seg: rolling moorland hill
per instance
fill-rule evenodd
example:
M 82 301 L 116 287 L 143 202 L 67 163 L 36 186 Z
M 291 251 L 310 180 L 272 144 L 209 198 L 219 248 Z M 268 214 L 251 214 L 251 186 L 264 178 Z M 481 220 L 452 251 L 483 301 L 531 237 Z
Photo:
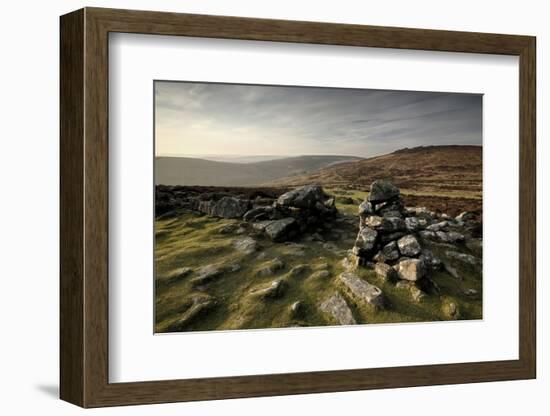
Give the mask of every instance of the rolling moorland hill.
M 353 190 L 367 190 L 371 182 L 377 179 L 387 179 L 400 188 L 407 204 L 413 206 L 426 206 L 432 209 L 455 212 L 466 210 L 481 212 L 482 204 L 482 146 L 467 146 L 449 145 L 447 146 L 425 146 L 401 149 L 389 154 L 366 159 L 346 162 L 323 168 L 309 174 L 278 179 L 268 184 L 272 186 L 284 186 L 291 187 L 314 183 L 329 187 L 335 187 Z
M 283 177 L 290 178 L 297 175 L 307 175 L 320 169 L 329 167 L 336 164 L 361 159 L 356 157 L 346 156 L 328 156 L 303 156 L 283 158 L 251 163 L 232 163 L 185 157 L 157 157 L 155 168 L 155 181 L 157 185 L 183 185 L 192 186 L 196 185 L 207 186 L 253 186 L 274 181 Z

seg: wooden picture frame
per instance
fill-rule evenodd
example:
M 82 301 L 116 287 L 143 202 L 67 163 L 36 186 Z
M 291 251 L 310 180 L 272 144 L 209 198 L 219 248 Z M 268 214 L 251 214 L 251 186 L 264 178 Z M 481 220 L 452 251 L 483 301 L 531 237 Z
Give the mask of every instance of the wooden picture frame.
M 62 399 L 83 407 L 93 407 L 327 392 L 525 379 L 536 378 L 536 292 L 535 259 L 536 247 L 535 50 L 535 37 L 525 36 L 475 33 L 261 19 L 92 8 L 86 8 L 61 16 L 61 89 L 60 93 L 61 127 L 61 186 L 60 349 L 60 395 Z M 287 42 L 509 55 L 519 56 L 520 171 L 519 336 L 519 359 L 515 360 L 298 373 L 123 383 L 110 383 L 108 377 L 108 54 L 108 36 L 110 32 Z

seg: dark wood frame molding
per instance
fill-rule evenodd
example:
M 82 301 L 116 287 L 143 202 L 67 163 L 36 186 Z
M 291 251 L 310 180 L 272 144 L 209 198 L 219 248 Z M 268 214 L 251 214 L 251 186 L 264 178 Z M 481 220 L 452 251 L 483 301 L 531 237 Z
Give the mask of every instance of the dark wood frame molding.
M 342 391 L 385 388 L 527 379 L 536 378 L 536 278 L 535 274 L 536 222 L 535 64 L 536 42 L 535 37 L 308 22 L 92 8 L 85 8 L 63 16 L 60 20 L 61 40 L 60 46 L 61 84 L 60 96 L 61 166 L 60 319 L 60 395 L 62 399 L 83 407 L 91 407 Z M 519 356 L 517 360 L 283 374 L 126 383 L 109 383 L 108 376 L 108 41 L 109 32 L 116 32 L 341 45 L 511 55 L 519 56 L 520 74 L 520 129 L 519 133 L 520 175 Z

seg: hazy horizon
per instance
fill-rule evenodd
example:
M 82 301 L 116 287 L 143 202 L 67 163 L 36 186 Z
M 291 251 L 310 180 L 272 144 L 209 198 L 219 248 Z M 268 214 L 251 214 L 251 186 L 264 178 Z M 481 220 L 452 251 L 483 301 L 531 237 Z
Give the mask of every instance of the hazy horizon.
M 311 156 L 322 156 L 345 157 L 354 157 L 360 159 L 365 159 L 369 157 L 343 154 L 326 154 L 322 153 L 316 154 L 291 154 L 271 155 L 255 154 L 251 155 L 235 154 L 175 154 L 157 154 L 154 156 L 158 158 L 163 157 L 170 157 L 193 158 L 209 160 L 214 160 L 243 159 L 272 160 L 277 159 L 302 157 Z M 480 147 L 483 145 L 473 145 L 450 144 L 446 145 L 433 145 L 417 146 L 420 147 L 424 147 L 437 146 L 441 147 L 446 146 L 476 146 Z M 404 148 L 394 150 L 396 151 L 406 149 Z
M 438 145 L 482 145 L 482 96 L 478 94 L 327 88 L 321 87 L 300 87 L 155 81 L 155 152 L 157 157 L 196 157 L 208 159 L 273 159 L 285 157 L 327 155 L 370 157 L 388 153 L 407 147 Z

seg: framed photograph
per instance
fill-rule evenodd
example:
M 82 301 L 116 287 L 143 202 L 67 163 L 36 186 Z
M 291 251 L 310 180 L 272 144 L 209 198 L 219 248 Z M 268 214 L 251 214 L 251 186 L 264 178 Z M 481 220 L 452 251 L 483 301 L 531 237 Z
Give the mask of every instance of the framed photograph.
M 536 378 L 535 231 L 535 37 L 91 8 L 61 16 L 61 399 L 85 407 L 92 407 L 525 379 Z

